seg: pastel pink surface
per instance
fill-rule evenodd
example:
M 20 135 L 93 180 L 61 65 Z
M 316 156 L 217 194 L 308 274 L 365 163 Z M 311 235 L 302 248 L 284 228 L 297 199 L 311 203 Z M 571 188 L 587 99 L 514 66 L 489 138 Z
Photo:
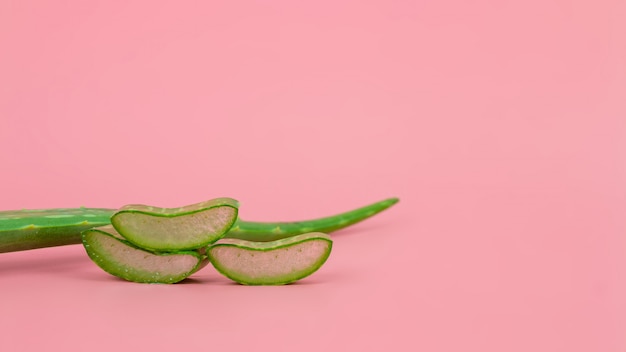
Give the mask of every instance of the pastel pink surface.
M 236 286 L 208 267 L 182 285 L 140 285 L 114 279 L 90 262 L 80 245 L 0 255 L 0 351 L 35 351 L 44 347 L 63 351 L 164 350 L 193 348 L 240 350 L 459 351 L 626 351 L 626 35 L 624 1 L 478 1 L 286 2 L 65 2 L 3 1 L 0 8 L 0 208 L 117 207 L 131 202 L 174 207 L 225 195 L 241 200 L 240 216 L 250 220 L 297 220 L 334 214 L 392 196 L 402 199 L 394 208 L 336 235 L 332 256 L 317 273 L 295 285 L 279 287 Z

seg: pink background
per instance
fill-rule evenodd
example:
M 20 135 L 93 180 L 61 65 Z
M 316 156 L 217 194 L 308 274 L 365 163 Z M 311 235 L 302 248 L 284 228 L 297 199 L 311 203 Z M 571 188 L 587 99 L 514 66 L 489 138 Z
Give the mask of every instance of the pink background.
M 225 195 L 241 200 L 240 215 L 249 220 L 297 220 L 333 214 L 393 196 L 402 198 L 396 207 L 335 236 L 335 249 L 323 269 L 298 284 L 280 287 L 235 286 L 208 267 L 180 285 L 140 285 L 111 278 L 90 262 L 80 245 L 0 255 L 0 351 L 86 351 L 204 349 L 300 351 L 626 351 L 626 3 L 622 1 L 251 1 L 239 2 L 5 1 L 0 3 L 0 209 L 64 207 L 117 207 L 131 202 L 173 207 Z

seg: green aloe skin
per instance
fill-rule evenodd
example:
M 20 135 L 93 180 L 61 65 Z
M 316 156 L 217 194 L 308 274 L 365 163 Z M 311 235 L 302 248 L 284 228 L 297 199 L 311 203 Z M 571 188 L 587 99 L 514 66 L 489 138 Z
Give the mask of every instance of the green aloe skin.
M 0 253 L 82 243 L 81 232 L 88 229 L 111 224 L 111 218 L 119 209 L 81 208 L 72 208 L 68 209 L 19 210 L 11 211 L 0 211 Z M 238 218 L 235 223 L 223 237 L 241 239 L 253 241 L 270 241 L 310 232 L 319 232 L 330 233 L 344 228 L 364 220 L 390 207 L 398 202 L 398 198 L 390 198 L 373 204 L 340 214 L 317 219 L 295 222 L 249 222 Z
M 290 237 L 295 235 L 313 232 L 331 233 L 362 221 L 385 210 L 398 202 L 399 198 L 390 198 L 354 210 L 327 217 L 311 220 L 292 222 L 249 222 L 238 219 L 234 225 L 227 233 L 225 237 L 260 242 L 277 240 Z
M 0 253 L 74 244 L 82 243 L 81 232 L 91 228 L 110 224 L 110 218 L 114 211 L 109 209 L 83 208 L 59 209 L 27 210 L 4 211 L 0 212 Z

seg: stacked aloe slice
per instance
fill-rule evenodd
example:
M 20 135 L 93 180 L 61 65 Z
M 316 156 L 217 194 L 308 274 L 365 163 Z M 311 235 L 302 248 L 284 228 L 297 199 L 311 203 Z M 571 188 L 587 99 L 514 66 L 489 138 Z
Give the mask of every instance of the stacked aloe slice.
M 385 210 L 397 203 L 398 198 L 390 198 L 356 209 L 327 217 L 295 222 L 248 222 L 238 217 L 238 202 L 230 198 L 219 198 L 179 208 L 163 208 L 141 205 L 128 205 L 118 209 L 86 208 L 29 209 L 0 211 L 0 253 L 82 243 L 91 259 L 107 272 L 129 281 L 151 283 L 174 283 L 182 280 L 210 263 L 221 273 L 239 283 L 251 285 L 285 284 L 299 280 L 315 272 L 327 260 L 332 248 L 332 239 L 326 234 L 353 225 Z
M 178 208 L 163 208 L 141 205 L 127 205 L 112 214 L 110 225 L 89 229 L 82 232 L 82 242 L 90 258 L 106 272 L 129 281 L 145 283 L 176 283 L 186 278 L 211 262 L 219 272 L 238 283 L 250 285 L 274 285 L 291 283 L 310 275 L 320 268 L 329 256 L 332 248 L 332 241 L 328 235 L 320 232 L 300 233 L 271 241 L 261 242 L 237 238 L 225 238 L 238 219 L 238 201 L 228 198 L 218 198 L 204 202 Z M 241 222 L 239 226 L 245 226 L 246 222 Z

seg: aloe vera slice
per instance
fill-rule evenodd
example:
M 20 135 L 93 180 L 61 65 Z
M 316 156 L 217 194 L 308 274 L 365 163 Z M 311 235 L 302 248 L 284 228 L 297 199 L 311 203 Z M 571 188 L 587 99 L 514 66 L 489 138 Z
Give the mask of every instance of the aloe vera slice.
M 142 283 L 175 283 L 184 279 L 198 270 L 203 265 L 203 256 L 194 251 L 184 251 L 169 253 L 155 253 L 138 248 L 123 238 L 111 225 L 86 230 L 82 234 L 83 244 L 89 257 L 103 270 L 117 277 L 130 281 Z
M 222 239 L 210 246 L 207 253 L 210 261 L 219 272 L 232 280 L 245 285 L 278 285 L 291 283 L 306 277 L 318 270 L 325 262 L 329 256 L 332 248 L 332 239 L 325 233 L 309 233 L 275 241 L 263 242 L 254 242 L 245 240 L 228 238 Z
M 197 249 L 206 246 L 224 236 L 237 219 L 238 209 L 238 202 L 230 198 L 218 198 L 179 208 L 162 208 L 143 205 L 126 205 L 111 216 L 111 224 L 124 238 L 141 248 L 157 251 L 173 251 Z

